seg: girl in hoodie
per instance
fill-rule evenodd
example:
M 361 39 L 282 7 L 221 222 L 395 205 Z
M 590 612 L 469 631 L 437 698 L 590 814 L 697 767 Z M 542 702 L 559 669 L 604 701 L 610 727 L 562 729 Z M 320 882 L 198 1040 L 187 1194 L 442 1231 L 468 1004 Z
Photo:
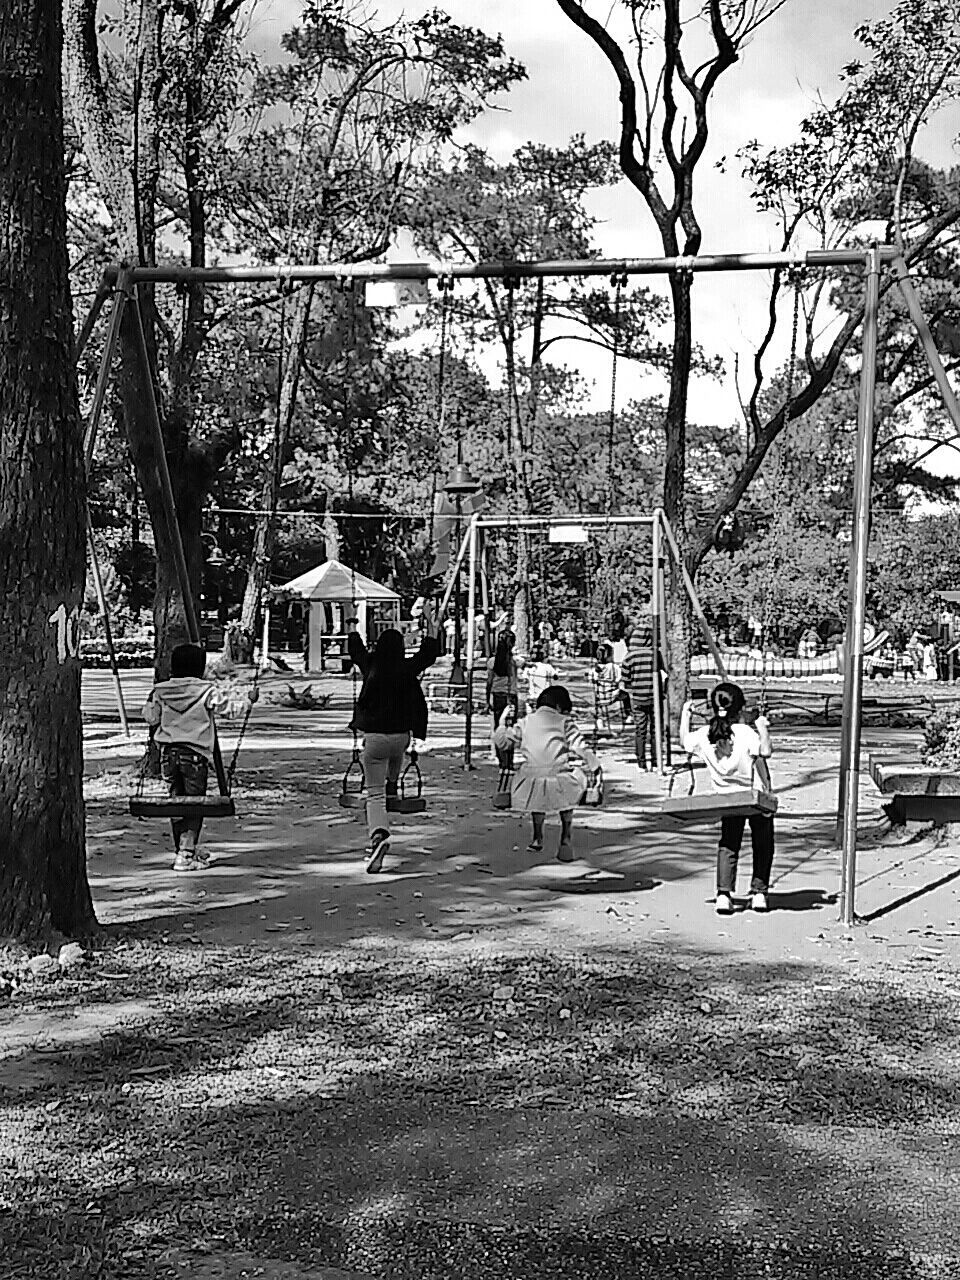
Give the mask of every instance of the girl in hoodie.
M 156 730 L 153 738 L 160 748 L 162 776 L 169 786 L 171 795 L 200 796 L 206 794 L 209 768 L 213 760 L 215 733 L 214 712 L 230 702 L 230 691 L 216 689 L 212 683 L 204 679 L 206 654 L 198 645 L 186 644 L 174 648 L 171 655 L 170 679 L 155 684 L 142 711 L 143 719 Z M 174 871 L 190 871 L 206 865 L 209 855 L 197 849 L 203 818 L 171 818 L 175 854 Z M 250 703 L 257 701 L 258 691 L 254 685 L 247 693 Z
M 349 655 L 364 677 L 350 728 L 364 735 L 363 765 L 368 795 L 367 816 L 370 844 L 366 871 L 372 874 L 380 872 L 390 841 L 386 804 L 387 794 L 395 794 L 404 754 L 412 738 L 424 739 L 427 733 L 428 707 L 418 678 L 436 659 L 439 653 L 438 622 L 430 605 L 425 603 L 423 614 L 424 633 L 418 654 L 406 660 L 403 635 L 393 628 L 381 633 L 372 655 L 356 630 L 356 618 L 347 621 Z
M 516 723 L 514 708 L 508 704 L 493 735 L 498 752 L 520 745 L 526 757 L 512 786 L 512 805 L 530 813 L 533 827 L 530 851 L 542 851 L 544 820 L 547 812 L 560 813 L 561 833 L 557 859 L 563 862 L 573 861 L 572 832 L 573 811 L 587 787 L 588 779 L 581 762 L 595 775 L 600 771 L 600 762 L 588 746 L 573 717 L 570 693 L 561 685 L 551 685 L 539 695 L 536 710 Z

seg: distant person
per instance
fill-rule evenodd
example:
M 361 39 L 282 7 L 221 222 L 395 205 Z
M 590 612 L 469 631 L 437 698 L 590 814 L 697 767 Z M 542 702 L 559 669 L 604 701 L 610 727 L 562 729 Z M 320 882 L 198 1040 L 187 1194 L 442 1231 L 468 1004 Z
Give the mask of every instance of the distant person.
M 930 636 L 924 636 L 922 648 L 922 678 L 927 681 L 936 681 L 939 677 L 936 646 Z
M 513 656 L 514 639 L 513 632 L 507 631 L 500 636 L 493 655 L 487 662 L 486 703 L 487 711 L 492 714 L 494 732 L 507 706 L 512 706 L 516 714 L 518 702 L 518 677 L 517 664 Z M 513 750 L 501 750 L 497 747 L 496 754 L 501 771 L 512 768 Z
M 534 648 L 531 662 L 527 663 L 522 670 L 527 682 L 527 709 L 530 713 L 535 709 L 540 695 L 559 678 L 559 671 L 547 658 L 544 645 L 541 643 Z
M 213 762 L 216 737 L 214 714 L 233 699 L 229 690 L 218 690 L 211 681 L 205 679 L 206 655 L 203 649 L 193 643 L 175 646 L 171 654 L 170 679 L 155 684 L 142 710 L 143 719 L 156 730 L 153 738 L 160 750 L 162 778 L 168 783 L 171 796 L 204 796 L 207 791 L 209 768 Z M 210 856 L 198 848 L 203 817 L 173 817 L 171 823 L 175 855 L 173 870 L 186 872 L 205 868 Z M 256 702 L 260 694 L 255 684 L 246 692 L 249 703 Z
M 627 655 L 622 666 L 623 687 L 629 698 L 630 711 L 634 719 L 635 731 L 635 748 L 638 767 L 645 772 L 656 765 L 654 738 L 655 724 L 654 705 L 656 697 L 654 644 L 652 626 L 641 614 L 641 622 L 629 632 Z

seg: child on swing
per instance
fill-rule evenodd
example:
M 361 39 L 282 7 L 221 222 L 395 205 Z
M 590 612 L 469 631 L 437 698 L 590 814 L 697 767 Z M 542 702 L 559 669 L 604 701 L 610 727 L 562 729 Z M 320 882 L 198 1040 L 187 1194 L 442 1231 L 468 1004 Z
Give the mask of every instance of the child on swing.
M 542 851 L 544 821 L 547 813 L 560 813 L 561 833 L 557 857 L 560 862 L 573 862 L 572 828 L 573 810 L 587 789 L 588 779 L 583 767 L 584 762 L 594 777 L 600 773 L 600 762 L 587 744 L 573 718 L 571 697 L 563 685 L 550 685 L 539 695 L 535 710 L 515 724 L 515 712 L 512 706 L 505 707 L 495 730 L 494 741 L 499 752 L 520 745 L 525 753 L 525 762 L 519 770 L 512 789 L 512 805 L 530 813 L 532 820 L 532 838 L 528 848 L 532 851 Z
M 680 737 L 683 749 L 706 765 L 714 791 L 719 794 L 753 790 L 755 769 L 765 790 L 772 790 L 766 759 L 772 754 L 768 719 L 761 715 L 756 718 L 754 727 L 741 722 L 746 701 L 740 686 L 723 681 L 712 689 L 710 700 L 713 715 L 708 725 L 691 731 L 692 701 L 686 701 L 681 712 Z M 753 814 L 749 817 L 731 815 L 722 817 L 717 862 L 717 885 L 715 908 L 717 914 L 732 914 L 738 862 L 746 821 L 750 823 L 753 860 L 750 902 L 753 910 L 763 912 L 768 909 L 769 882 L 774 852 L 774 830 L 772 814 Z
M 215 727 L 214 712 L 229 704 L 233 695 L 227 690 L 218 690 L 205 678 L 206 655 L 203 649 L 193 643 L 175 646 L 171 654 L 170 679 L 155 684 L 142 710 L 143 720 L 155 729 L 154 740 L 160 748 L 162 776 L 173 796 L 202 796 L 206 794 L 209 768 L 214 759 Z M 205 868 L 210 856 L 198 848 L 202 817 L 171 818 L 171 825 L 175 852 L 174 871 L 185 872 Z M 246 693 L 250 703 L 257 701 L 260 693 L 254 684 Z

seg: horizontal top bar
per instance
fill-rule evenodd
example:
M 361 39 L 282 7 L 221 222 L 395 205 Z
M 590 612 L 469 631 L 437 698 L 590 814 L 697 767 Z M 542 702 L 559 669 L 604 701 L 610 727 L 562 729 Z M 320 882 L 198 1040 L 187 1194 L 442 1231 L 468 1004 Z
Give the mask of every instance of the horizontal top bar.
M 473 517 L 472 522 L 477 528 L 504 528 L 524 526 L 562 527 L 580 525 L 602 526 L 613 525 L 650 525 L 657 517 L 650 515 L 622 516 L 613 516 L 586 514 L 570 514 L 566 515 L 542 517 L 532 516 L 507 516 Z
M 839 250 L 813 250 L 800 254 L 776 253 L 727 254 L 619 259 L 465 262 L 433 264 L 425 262 L 395 263 L 339 263 L 314 265 L 278 264 L 274 266 L 227 266 L 196 268 L 186 266 L 128 267 L 127 279 L 134 283 L 284 283 L 328 280 L 346 285 L 356 281 L 467 279 L 514 279 L 572 276 L 656 275 L 678 271 L 713 272 L 801 267 L 819 269 L 841 266 L 866 266 L 870 254 L 868 249 L 843 249 Z M 105 272 L 107 283 L 116 283 L 123 268 L 114 265 Z M 890 262 L 898 255 L 894 247 L 880 247 L 881 260 Z

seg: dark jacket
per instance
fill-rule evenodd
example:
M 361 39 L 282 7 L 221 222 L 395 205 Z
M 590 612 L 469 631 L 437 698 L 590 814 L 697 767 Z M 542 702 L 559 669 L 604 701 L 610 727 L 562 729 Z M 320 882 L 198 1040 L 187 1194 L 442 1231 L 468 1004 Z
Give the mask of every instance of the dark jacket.
M 384 683 L 370 679 L 372 657 L 360 636 L 353 632 L 348 635 L 348 654 L 365 678 L 357 700 L 355 715 L 349 727 L 357 732 L 389 734 L 409 732 L 417 739 L 426 739 L 428 722 L 428 707 L 418 678 L 439 656 L 439 643 L 436 638 L 424 637 L 417 655 L 401 662 L 396 677 Z

